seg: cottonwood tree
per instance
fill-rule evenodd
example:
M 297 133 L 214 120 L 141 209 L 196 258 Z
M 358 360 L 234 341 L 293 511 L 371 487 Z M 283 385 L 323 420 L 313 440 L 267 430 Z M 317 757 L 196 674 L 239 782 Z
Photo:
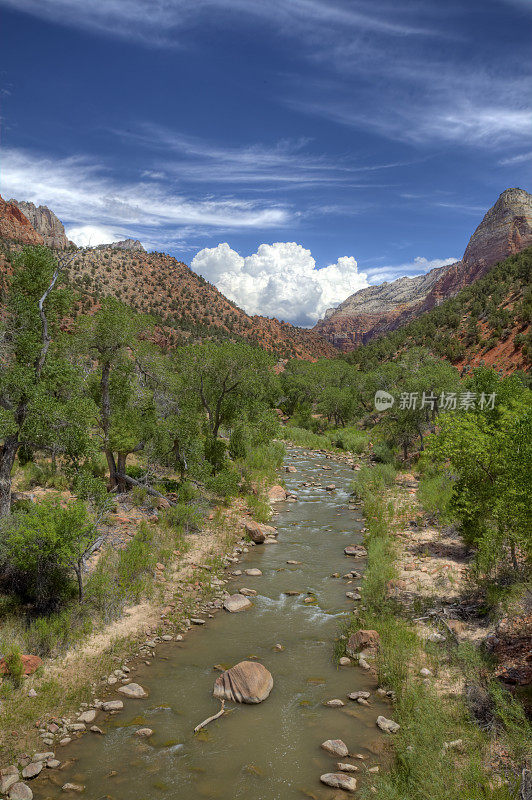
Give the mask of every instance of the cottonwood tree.
M 273 397 L 273 388 L 277 381 L 273 372 L 274 358 L 264 351 L 243 343 L 225 342 L 220 344 L 206 343 L 181 348 L 178 353 L 179 368 L 187 391 L 200 405 L 204 415 L 206 431 L 206 454 L 215 469 L 219 467 L 221 448 L 218 436 L 222 427 L 230 427 L 235 420 L 244 417 L 250 419 L 263 408 L 263 404 Z
M 93 317 L 80 319 L 79 332 L 80 345 L 84 348 L 94 367 L 89 384 L 91 395 L 98 407 L 97 435 L 108 465 L 110 490 L 125 491 L 130 480 L 126 477 L 126 464 L 128 455 L 143 450 L 153 430 L 154 419 L 153 396 L 145 376 L 149 372 L 150 346 L 139 338 L 151 328 L 150 320 L 145 316 L 137 314 L 114 298 L 107 297 Z
M 44 247 L 27 247 L 13 259 L 13 273 L 7 280 L 7 289 L 3 302 L 0 351 L 0 516 L 10 515 L 12 471 L 18 450 L 23 446 L 28 449 L 47 449 L 73 456 L 80 456 L 89 446 L 89 432 L 92 404 L 83 396 L 81 374 L 77 367 L 64 357 L 58 344 L 59 322 L 69 310 L 68 293 L 59 287 L 65 262 L 60 260 Z

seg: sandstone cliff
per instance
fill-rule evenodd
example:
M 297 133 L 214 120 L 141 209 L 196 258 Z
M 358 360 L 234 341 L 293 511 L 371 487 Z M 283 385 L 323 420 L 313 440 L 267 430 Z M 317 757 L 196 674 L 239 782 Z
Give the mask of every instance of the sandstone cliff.
M 493 207 L 488 211 L 470 239 L 462 259 L 452 265 L 435 269 L 425 275 L 414 278 L 401 278 L 391 283 L 360 290 L 351 296 L 316 324 L 315 329 L 341 350 L 347 351 L 383 333 L 394 330 L 450 297 L 485 274 L 496 263 L 532 245 L 532 195 L 518 188 L 511 188 L 502 193 Z
M 146 252 L 145 248 L 139 240 L 129 238 L 124 240 L 113 242 L 109 244 L 98 245 L 95 249 L 115 249 L 128 251 L 133 252 Z
M 40 205 L 37 207 L 34 203 L 12 199 L 9 202 L 17 207 L 28 220 L 33 228 L 42 236 L 43 243 L 48 247 L 55 249 L 66 249 L 72 244 L 66 237 L 64 226 L 55 214 L 45 206 Z
M 33 245 L 44 243 L 43 238 L 33 227 L 28 219 L 12 201 L 4 201 L 0 196 L 0 238 L 9 241 Z

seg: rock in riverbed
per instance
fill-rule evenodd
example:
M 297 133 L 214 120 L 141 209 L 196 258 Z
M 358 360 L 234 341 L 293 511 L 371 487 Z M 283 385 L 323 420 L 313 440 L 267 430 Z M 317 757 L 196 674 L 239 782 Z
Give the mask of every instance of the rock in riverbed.
M 340 762 L 336 763 L 336 767 L 339 771 L 344 772 L 355 772 L 359 771 L 359 770 L 358 766 L 346 763 Z
M 400 725 L 394 721 L 386 718 L 380 714 L 376 721 L 377 726 L 382 730 L 388 733 L 396 733 L 400 729 Z
M 242 661 L 220 675 L 216 680 L 214 686 L 214 696 L 218 698 L 246 704 L 258 704 L 268 697 L 273 687 L 273 679 L 271 674 L 262 664 L 249 661 Z
M 285 489 L 280 485 L 273 485 L 268 491 L 268 499 L 270 503 L 279 502 L 286 500 L 287 494 Z
M 379 633 L 374 630 L 366 630 L 360 629 L 349 636 L 345 651 L 350 655 L 354 657 L 357 652 L 369 650 L 378 650 L 380 640 Z
M 145 727 L 146 728 L 137 729 L 139 730 L 135 731 L 135 735 L 142 738 L 148 738 L 153 735 L 153 730 L 149 728 Z
M 248 598 L 241 594 L 236 593 L 232 595 L 224 600 L 223 607 L 229 612 L 234 613 L 239 612 L 246 609 L 251 607 L 252 605 Z
M 367 557 L 367 552 L 366 548 L 361 545 L 348 545 L 344 550 L 345 555 L 353 557 L 359 559 Z
M 146 691 L 139 684 L 135 683 L 130 683 L 125 685 L 118 688 L 117 691 L 129 698 L 140 699 L 147 696 Z
M 102 704 L 102 709 L 104 712 L 117 711 L 122 710 L 124 706 L 122 700 L 110 700 L 112 701 L 107 701 Z
M 8 797 L 9 796 L 10 800 L 33 800 L 33 793 L 29 786 L 22 782 L 17 782 L 11 786 Z
M 356 791 L 357 783 L 355 778 L 342 773 L 327 773 L 320 776 L 320 781 L 326 785 L 334 788 L 338 788 L 348 792 L 353 793 Z
M 332 699 L 325 702 L 326 706 L 335 708 L 340 707 L 342 707 L 346 704 L 340 699 Z
M 37 761 L 29 764 L 22 769 L 22 777 L 25 779 L 30 779 L 36 777 L 42 770 L 44 765 L 42 761 Z
M 339 740 L 326 740 L 321 744 L 321 748 L 325 750 L 334 756 L 343 757 L 347 756 L 349 752 L 347 746 L 343 741 L 338 739 Z
M 257 568 L 251 568 L 243 570 L 245 575 L 253 577 L 262 576 L 262 573 L 263 574 L 261 570 Z

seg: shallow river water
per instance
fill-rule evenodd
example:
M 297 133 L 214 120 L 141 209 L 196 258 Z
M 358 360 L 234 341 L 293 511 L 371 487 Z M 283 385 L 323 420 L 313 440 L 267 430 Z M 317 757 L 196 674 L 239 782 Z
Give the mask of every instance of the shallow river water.
M 364 570 L 364 563 L 344 556 L 344 546 L 362 541 L 360 511 L 348 509 L 349 486 L 353 473 L 346 465 L 294 448 L 287 451 L 286 463 L 295 465 L 298 473 L 284 475 L 288 489 L 297 493 L 298 503 L 278 503 L 273 524 L 278 528 L 278 545 L 252 547 L 239 564 L 227 569 L 260 567 L 263 576 L 232 578 L 227 588 L 234 591 L 243 586 L 258 590 L 251 609 L 235 614 L 221 612 L 187 634 L 183 643 L 160 643 L 149 667 L 140 661 L 131 677 L 148 691 L 147 699 L 124 701 L 124 710 L 115 717 L 100 712 L 95 722 L 105 731 L 105 736 L 88 734 L 55 752 L 60 759 L 74 759 L 70 766 L 59 771 L 47 770 L 31 785 L 37 798 L 66 797 L 60 787 L 68 781 L 84 784 L 86 798 L 125 800 L 294 800 L 306 797 L 324 800 L 349 796 L 342 791 L 329 789 L 318 782 L 322 773 L 335 771 L 336 759 L 320 749 L 320 743 L 329 738 L 343 738 L 352 753 L 366 755 L 366 760 L 340 759 L 359 765 L 359 786 L 372 782 L 365 769 L 378 763 L 382 735 L 374 724 L 377 717 L 390 711 L 374 692 L 375 681 L 357 666 L 337 668 L 332 657 L 339 626 L 354 604 L 344 596 L 361 582 L 330 577 L 332 573 Z M 273 675 L 275 685 L 269 698 L 260 705 L 227 705 L 233 710 L 195 736 L 192 731 L 197 724 L 220 709 L 212 694 L 216 663 L 228 666 L 255 656 Z M 349 691 L 372 690 L 371 707 L 365 707 L 346 699 Z M 134 735 L 135 729 L 145 726 L 152 728 L 155 734 L 147 741 Z M 336 697 L 345 700 L 344 708 L 327 708 L 323 702 Z M 317 599 L 313 605 L 303 603 L 309 591 Z M 324 491 L 329 482 L 337 486 L 334 492 Z M 286 596 L 290 590 L 302 592 L 299 596 Z M 287 565 L 288 560 L 300 561 L 301 565 Z M 311 480 L 322 485 L 301 486 Z M 281 652 L 275 649 L 277 642 L 285 647 Z

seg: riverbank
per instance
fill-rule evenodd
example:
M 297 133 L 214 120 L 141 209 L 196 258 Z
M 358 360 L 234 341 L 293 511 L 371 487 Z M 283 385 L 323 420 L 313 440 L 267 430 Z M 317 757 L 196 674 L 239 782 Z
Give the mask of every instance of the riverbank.
M 120 616 L 107 625 L 100 625 L 96 630 L 58 657 L 45 659 L 37 671 L 25 679 L 19 689 L 14 687 L 5 678 L 0 706 L 0 763 L 6 765 L 27 758 L 30 753 L 55 746 L 63 738 L 68 738 L 68 726 L 83 705 L 93 701 L 95 693 L 113 681 L 113 671 L 133 658 L 147 638 L 160 641 L 182 635 L 191 627 L 190 617 L 207 603 L 217 588 L 228 559 L 238 558 L 239 552 L 253 545 L 247 540 L 244 523 L 252 517 L 243 499 L 236 499 L 227 507 L 221 506 L 206 514 L 201 529 L 182 537 L 182 549 L 158 553 L 159 558 L 149 580 L 144 580 L 142 601 L 124 609 Z
M 374 787 L 377 799 L 404 796 L 426 800 L 462 797 L 475 798 L 516 798 L 532 740 L 523 709 L 497 679 L 493 665 L 478 646 L 492 634 L 493 625 L 481 618 L 459 619 L 468 594 L 469 556 L 457 531 L 449 527 L 442 530 L 428 522 L 417 497 L 418 481 L 412 474 L 402 473 L 388 487 L 361 486 L 360 495 L 366 515 L 368 564 L 361 591 L 363 608 L 354 615 L 349 631 L 372 630 L 380 645 L 366 657 L 377 674 L 380 686 L 394 694 L 394 720 L 400 725 L 390 744 L 394 758 L 390 771 L 380 776 Z

